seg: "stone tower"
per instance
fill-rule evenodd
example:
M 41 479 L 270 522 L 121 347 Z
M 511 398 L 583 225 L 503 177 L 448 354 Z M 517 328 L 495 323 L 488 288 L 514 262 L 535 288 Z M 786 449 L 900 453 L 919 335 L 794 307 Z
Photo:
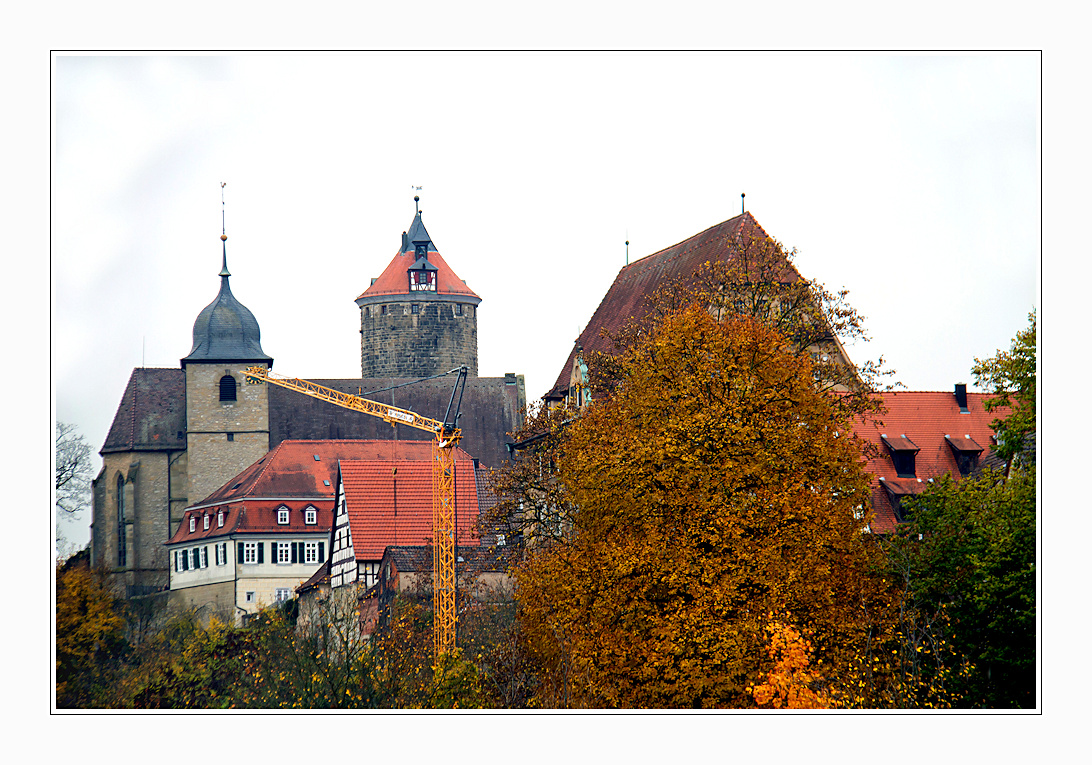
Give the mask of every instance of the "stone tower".
M 220 290 L 215 300 L 202 310 L 194 323 L 192 351 L 180 361 L 185 374 L 188 469 L 188 500 L 191 505 L 199 502 L 269 451 L 269 402 L 267 385 L 246 384 L 242 371 L 255 365 L 271 368 L 273 360 L 261 348 L 259 326 L 253 314 L 233 296 L 229 283 L 230 274 L 226 262 L 226 235 L 222 235 L 224 248 Z
M 472 376 L 477 376 L 478 366 L 477 344 L 477 307 L 481 300 L 451 269 L 440 254 L 424 226 L 419 209 L 408 232 L 404 232 L 398 253 L 382 273 L 355 301 L 361 312 L 361 369 L 363 378 L 388 377 L 418 378 L 445 373 L 464 364 Z

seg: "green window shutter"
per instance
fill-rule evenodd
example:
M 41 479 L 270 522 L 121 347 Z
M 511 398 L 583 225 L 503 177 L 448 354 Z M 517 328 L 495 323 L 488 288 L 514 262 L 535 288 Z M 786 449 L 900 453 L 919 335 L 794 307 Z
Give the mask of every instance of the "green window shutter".
M 318 563 L 325 563 L 324 550 L 324 542 L 320 541 L 318 544 Z
M 237 562 L 241 565 L 244 561 L 244 544 L 241 542 L 237 542 Z
M 257 542 L 257 562 L 260 564 L 264 562 L 264 542 Z
M 298 543 L 293 542 L 291 545 L 291 563 L 295 564 L 299 562 L 298 547 Z

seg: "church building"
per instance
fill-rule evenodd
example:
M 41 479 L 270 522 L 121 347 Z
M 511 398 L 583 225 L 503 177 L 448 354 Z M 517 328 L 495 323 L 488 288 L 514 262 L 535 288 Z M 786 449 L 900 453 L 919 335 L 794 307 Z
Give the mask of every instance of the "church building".
M 285 440 L 428 441 L 429 434 L 345 409 L 276 386 L 247 384 L 242 371 L 256 365 L 271 370 L 274 359 L 262 349 L 258 320 L 231 292 L 224 234 L 219 294 L 194 320 L 192 348 L 176 369 L 134 368 L 101 451 L 104 465 L 93 482 L 92 564 L 110 570 L 116 590 L 129 598 L 164 591 L 169 585 L 168 541 L 179 529 L 188 508 L 198 505 Z M 394 259 L 355 301 L 361 310 L 361 378 L 312 380 L 320 385 L 436 417 L 443 416 L 457 376 L 442 376 L 465 365 L 468 369 L 459 423 L 463 433 L 461 447 L 482 466 L 495 467 L 507 458 L 508 433 L 519 429 L 526 402 L 524 376 L 512 373 L 496 378 L 478 378 L 477 313 L 481 298 L 456 276 L 429 236 L 418 209 Z

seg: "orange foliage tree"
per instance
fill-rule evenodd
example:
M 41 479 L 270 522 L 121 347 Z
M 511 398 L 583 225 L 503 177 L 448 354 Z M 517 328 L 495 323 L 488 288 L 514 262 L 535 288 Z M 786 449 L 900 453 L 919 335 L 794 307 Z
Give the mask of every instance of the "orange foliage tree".
M 751 689 L 766 682 L 778 659 L 767 651 L 766 629 L 770 612 L 784 614 L 784 625 L 807 630 L 816 668 L 808 687 L 837 681 L 867 646 L 884 639 L 888 586 L 881 576 L 877 550 L 861 529 L 867 523 L 868 483 L 847 413 L 834 395 L 817 391 L 808 357 L 789 348 L 781 336 L 752 317 L 730 316 L 718 323 L 702 305 L 665 313 L 614 358 L 611 391 L 570 424 L 564 448 L 558 451 L 557 477 L 573 507 L 570 532 L 554 545 L 531 547 L 517 572 L 522 623 L 531 651 L 545 669 L 538 702 L 548 706 L 641 707 L 754 707 Z

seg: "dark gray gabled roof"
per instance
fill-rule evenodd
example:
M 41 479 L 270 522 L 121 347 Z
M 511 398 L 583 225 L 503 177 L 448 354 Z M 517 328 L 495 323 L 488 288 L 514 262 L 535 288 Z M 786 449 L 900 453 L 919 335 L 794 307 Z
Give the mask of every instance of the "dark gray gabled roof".
M 130 451 L 159 451 L 182 450 L 186 448 L 186 405 L 185 372 L 179 369 L 138 368 L 133 370 L 100 454 Z
M 428 242 L 430 246 L 428 248 L 429 251 L 437 251 L 435 244 L 431 239 L 422 221 L 421 212 L 417 212 L 406 237 L 408 246 L 403 249 L 403 252 L 412 251 L 415 249 L 413 245 L 415 243 Z
M 240 303 L 232 294 L 229 283 L 230 274 L 227 269 L 225 244 L 224 265 L 220 272 L 221 286 L 216 299 L 202 310 L 195 321 L 193 329 L 193 346 L 189 355 L 181 359 L 182 366 L 195 362 L 267 362 L 271 368 L 273 359 L 264 353 L 260 344 L 260 328 L 252 312 Z

